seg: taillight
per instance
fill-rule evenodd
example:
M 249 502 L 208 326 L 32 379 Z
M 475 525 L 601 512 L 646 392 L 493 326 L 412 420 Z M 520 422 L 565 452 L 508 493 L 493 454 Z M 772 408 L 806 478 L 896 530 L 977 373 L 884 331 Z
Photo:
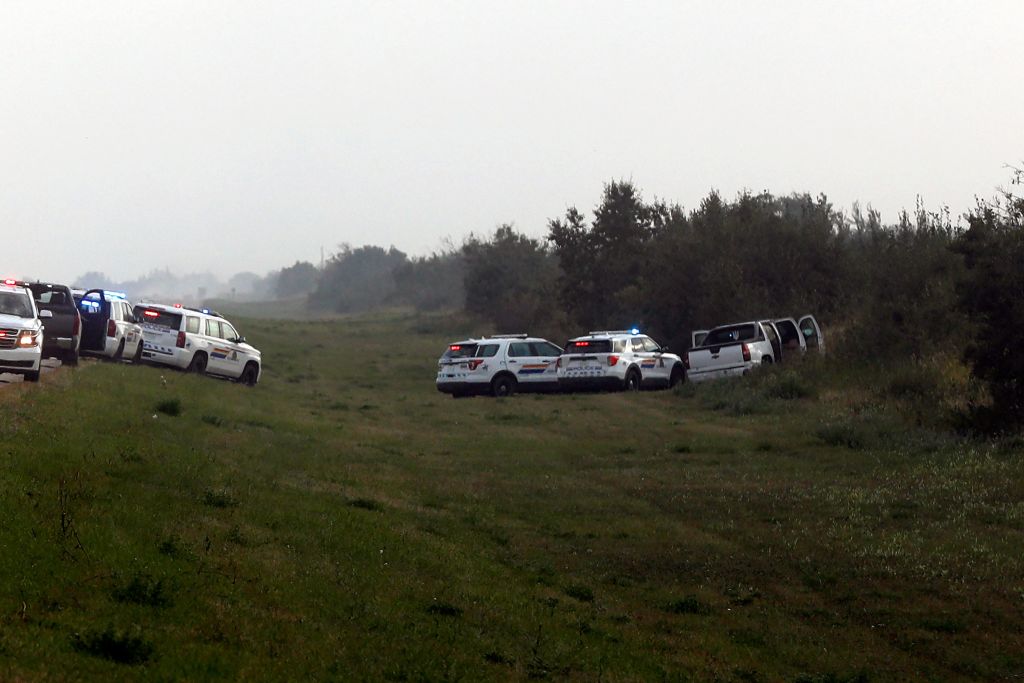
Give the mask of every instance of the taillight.
M 80 328 L 81 322 L 80 316 L 76 309 L 76 312 L 73 325 L 72 336 L 78 336 L 80 332 Z
M 748 345 L 744 343 L 742 346 L 742 356 L 744 361 L 750 361 L 751 357 L 750 350 Z
M 114 320 L 110 319 L 108 321 L 106 335 L 107 333 L 107 337 L 116 337 L 116 324 Z
M 611 366 L 615 366 L 617 363 L 619 359 L 619 355 L 609 355 L 608 358 L 608 365 Z
M 186 336 L 185 331 L 179 331 L 177 338 L 176 344 L 177 348 L 185 348 Z

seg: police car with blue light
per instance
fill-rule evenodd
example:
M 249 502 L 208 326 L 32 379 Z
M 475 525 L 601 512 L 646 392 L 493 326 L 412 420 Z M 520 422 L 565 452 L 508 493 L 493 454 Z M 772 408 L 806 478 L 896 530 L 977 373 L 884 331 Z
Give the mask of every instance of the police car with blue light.
M 636 391 L 642 388 L 665 388 L 673 386 L 685 380 L 685 371 L 683 361 L 678 355 L 670 353 L 648 336 L 640 333 L 638 328 L 628 330 L 606 331 L 592 331 L 585 335 L 569 340 L 557 363 L 557 375 L 559 386 L 563 389 L 607 389 Z
M 125 293 L 101 289 L 82 290 L 74 289 L 72 293 L 81 318 L 81 330 L 80 351 L 116 360 L 130 359 L 134 362 L 140 362 L 143 352 L 142 329 L 135 321 L 132 305 L 128 302 Z
M 451 343 L 438 361 L 436 384 L 437 389 L 456 398 L 476 394 L 490 394 L 497 397 L 511 396 L 518 391 L 552 391 L 558 389 L 558 379 L 555 365 L 562 349 L 543 338 L 531 337 L 526 334 L 504 334 L 463 340 Z
M 134 308 L 134 316 L 142 328 L 143 344 L 142 359 L 147 362 L 167 365 L 195 373 L 222 376 L 252 386 L 258 383 L 262 371 L 261 353 L 246 342 L 231 323 L 214 311 L 206 309 L 184 307 L 180 304 L 169 305 L 152 303 L 141 303 Z

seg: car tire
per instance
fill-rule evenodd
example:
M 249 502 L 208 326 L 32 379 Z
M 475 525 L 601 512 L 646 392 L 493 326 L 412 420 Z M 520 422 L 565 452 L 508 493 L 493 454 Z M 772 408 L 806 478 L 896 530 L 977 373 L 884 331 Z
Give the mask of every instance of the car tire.
M 137 346 L 136 351 L 132 358 L 132 364 L 140 364 L 142 361 L 143 347 L 143 343 L 141 339 Z
M 761 361 L 762 365 L 770 365 L 774 362 L 771 356 L 764 356 Z
M 41 370 L 36 370 L 38 371 L 28 372 L 23 375 L 24 381 L 29 382 L 38 382 L 40 377 Z
M 62 365 L 71 366 L 78 366 L 79 354 L 76 350 L 72 352 L 69 352 L 61 356 L 60 360 L 61 360 Z
M 201 352 L 196 352 L 193 357 L 186 371 L 190 373 L 199 374 L 201 375 L 205 373 L 207 365 L 207 357 L 205 353 Z
M 248 362 L 238 380 L 238 382 L 250 387 L 256 386 L 258 379 L 258 367 L 255 362 Z
M 113 360 L 117 361 L 122 360 L 125 346 L 125 342 L 123 338 L 120 342 L 118 347 L 113 356 Z
M 685 381 L 685 373 L 681 365 L 677 363 L 673 367 L 670 374 L 669 385 L 670 388 L 675 386 Z
M 641 381 L 641 375 L 637 370 L 633 369 L 627 371 L 623 387 L 624 391 L 635 392 L 640 391 Z
M 516 380 L 512 377 L 508 375 L 500 375 L 491 382 L 491 391 L 494 397 L 508 397 L 514 395 L 516 391 Z

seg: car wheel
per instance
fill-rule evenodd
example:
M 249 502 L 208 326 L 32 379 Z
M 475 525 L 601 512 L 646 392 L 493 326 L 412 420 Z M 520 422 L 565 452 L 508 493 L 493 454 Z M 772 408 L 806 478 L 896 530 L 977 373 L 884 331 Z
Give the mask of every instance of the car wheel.
M 112 359 L 116 361 L 122 359 L 125 346 L 125 342 L 123 338 L 120 342 L 118 347 Z
M 641 377 L 638 371 L 634 370 L 627 371 L 627 374 L 624 383 L 624 390 L 634 392 L 639 391 L 641 384 Z
M 258 369 L 255 363 L 249 362 L 245 367 L 239 378 L 239 382 L 251 387 L 256 386 L 258 379 Z
M 495 397 L 506 397 L 514 395 L 516 388 L 516 383 L 515 379 L 507 375 L 500 375 L 493 380 L 491 385 L 492 393 Z
M 187 372 L 197 374 L 204 374 L 207 366 L 207 357 L 205 353 L 201 352 L 197 352 L 193 357 L 187 369 Z
M 677 363 L 673 368 L 670 375 L 669 386 L 673 387 L 685 381 L 685 374 L 681 366 Z

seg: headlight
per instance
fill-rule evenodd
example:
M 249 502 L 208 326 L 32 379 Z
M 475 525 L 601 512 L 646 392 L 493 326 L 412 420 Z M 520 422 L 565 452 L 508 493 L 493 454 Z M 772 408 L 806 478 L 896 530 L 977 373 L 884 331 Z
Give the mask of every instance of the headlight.
M 38 332 L 34 332 L 30 330 L 24 330 L 19 334 L 18 345 L 20 347 L 34 347 L 38 345 Z

